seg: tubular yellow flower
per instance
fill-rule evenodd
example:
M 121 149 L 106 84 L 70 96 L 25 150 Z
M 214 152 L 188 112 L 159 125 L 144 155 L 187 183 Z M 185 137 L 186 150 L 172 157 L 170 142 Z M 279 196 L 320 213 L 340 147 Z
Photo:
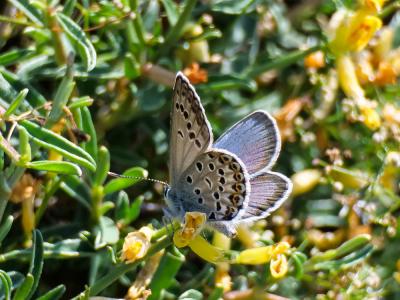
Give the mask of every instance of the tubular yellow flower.
M 271 274 L 274 278 L 279 279 L 283 277 L 287 274 L 288 270 L 288 262 L 286 256 L 283 254 L 278 254 L 276 258 L 272 258 L 270 265 L 270 270 Z
M 336 61 L 339 80 L 340 85 L 342 89 L 347 96 L 351 98 L 356 99 L 364 98 L 364 91 L 361 86 L 359 82 L 356 74 L 356 70 L 353 61 L 349 55 L 340 55 Z
M 206 220 L 206 216 L 204 213 L 196 212 L 189 212 L 185 214 L 185 221 L 182 229 L 175 232 L 173 238 L 174 243 L 178 248 L 188 246 L 191 240 L 192 240 L 196 237 L 201 230 Z
M 379 115 L 373 108 L 369 107 L 360 107 L 361 116 L 363 117 L 363 123 L 369 128 L 373 130 L 375 130 L 379 128 L 381 124 L 381 120 Z
M 305 169 L 294 174 L 291 178 L 293 185 L 292 197 L 306 193 L 310 191 L 317 185 L 318 185 L 320 179 L 322 175 L 320 171 L 316 169 Z
M 223 263 L 218 263 L 216 267 L 215 284 L 218 287 L 220 287 L 226 292 L 230 291 L 232 286 L 231 278 L 229 274 L 229 272 L 230 266 L 228 262 L 221 262 Z M 215 231 L 213 237 L 213 245 L 220 248 L 224 250 L 230 250 L 231 244 L 231 239 L 221 233 L 217 231 Z
M 226 251 L 220 248 L 214 246 L 209 243 L 209 242 L 199 235 L 196 235 L 190 242 L 189 244 L 188 244 L 192 251 L 198 255 L 198 256 L 207 261 L 213 263 L 229 262 L 228 256 Z
M 362 7 L 363 8 L 368 10 L 373 13 L 379 13 L 382 8 L 386 0 L 361 0 L 360 3 Z
M 21 178 L 14 187 L 10 198 L 11 202 L 16 203 L 22 203 L 22 226 L 26 236 L 30 236 L 31 232 L 35 227 L 34 202 L 35 196 L 39 191 L 40 185 L 40 181 L 33 178 L 30 174 L 26 173 Z
M 334 37 L 329 44 L 330 48 L 335 55 L 339 55 L 349 51 L 353 51 L 357 52 L 363 49 L 374 35 L 382 26 L 382 21 L 377 17 L 372 15 L 366 11 L 360 10 L 346 16 L 345 16 L 339 25 L 336 29 Z
M 140 230 L 129 233 L 125 238 L 122 250 L 121 260 L 127 263 L 131 263 L 145 256 L 150 246 L 150 242 L 153 230 L 147 226 L 140 228 Z
M 247 248 L 252 248 L 256 246 L 257 239 L 256 236 L 257 235 L 253 230 L 252 232 L 247 224 L 240 224 L 237 228 L 237 237 L 243 245 Z
M 162 257 L 164 253 L 163 250 L 156 253 L 155 255 L 151 256 L 149 260 L 147 260 L 144 266 L 140 271 L 136 277 L 134 282 L 130 287 L 125 297 L 126 300 L 133 300 L 146 299 L 151 294 L 150 290 L 146 289 L 150 283 Z
M 267 263 L 273 258 L 277 257 L 278 255 L 286 253 L 290 249 L 290 245 L 286 242 L 281 242 L 271 246 L 259 247 L 245 250 L 239 253 L 235 260 L 235 263 L 242 264 L 246 264 L 255 265 Z

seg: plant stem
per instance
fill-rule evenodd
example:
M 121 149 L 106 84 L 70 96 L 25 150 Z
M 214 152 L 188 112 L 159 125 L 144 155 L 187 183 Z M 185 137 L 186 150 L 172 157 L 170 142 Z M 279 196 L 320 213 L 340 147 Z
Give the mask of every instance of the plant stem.
M 176 23 L 169 31 L 165 39 L 165 41 L 162 49 L 161 52 L 164 53 L 172 46 L 175 45 L 178 40 L 181 36 L 183 32 L 184 26 L 186 24 L 190 17 L 193 9 L 197 1 L 195 0 L 186 0 L 184 8 Z
M 305 50 L 297 50 L 278 58 L 274 59 L 271 61 L 252 68 L 245 73 L 245 77 L 250 78 L 254 78 L 267 71 L 275 69 L 280 69 L 295 63 L 297 62 L 309 54 L 322 49 L 324 45 L 319 45 L 312 47 Z
M 94 283 L 90 288 L 90 296 L 95 296 L 114 282 L 121 276 L 127 272 L 136 268 L 141 262 L 146 260 L 153 255 L 159 251 L 167 247 L 172 243 L 171 239 L 165 237 L 159 241 L 154 244 L 148 251 L 146 256 L 141 259 L 129 264 L 123 263 L 118 265 L 106 275 L 101 278 Z

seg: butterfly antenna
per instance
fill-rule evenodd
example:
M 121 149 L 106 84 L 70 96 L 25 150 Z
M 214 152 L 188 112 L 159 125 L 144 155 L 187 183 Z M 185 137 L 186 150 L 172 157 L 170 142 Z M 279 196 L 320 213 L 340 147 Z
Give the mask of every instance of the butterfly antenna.
M 108 175 L 112 177 L 119 178 L 133 179 L 144 180 L 152 182 L 161 184 L 165 186 L 170 186 L 166 182 L 150 178 L 141 177 L 137 176 L 132 176 L 122 175 L 112 172 L 108 172 Z

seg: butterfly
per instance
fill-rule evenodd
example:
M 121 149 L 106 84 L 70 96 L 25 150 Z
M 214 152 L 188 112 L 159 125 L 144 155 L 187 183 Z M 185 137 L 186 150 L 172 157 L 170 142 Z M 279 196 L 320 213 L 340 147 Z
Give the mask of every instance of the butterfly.
M 225 132 L 217 141 L 213 142 L 213 135 L 212 130 L 199 97 L 187 78 L 179 71 L 176 76 L 173 91 L 173 104 L 171 116 L 171 127 L 169 169 L 170 183 L 165 189 L 164 194 L 167 205 L 165 212 L 166 217 L 183 220 L 186 212 L 200 212 L 206 214 L 206 225 L 211 227 L 230 237 L 235 236 L 237 227 L 240 223 L 262 219 L 281 206 L 291 193 L 293 183 L 285 176 L 271 170 L 279 155 L 281 144 L 279 131 L 275 120 L 265 111 L 256 111 L 245 117 Z

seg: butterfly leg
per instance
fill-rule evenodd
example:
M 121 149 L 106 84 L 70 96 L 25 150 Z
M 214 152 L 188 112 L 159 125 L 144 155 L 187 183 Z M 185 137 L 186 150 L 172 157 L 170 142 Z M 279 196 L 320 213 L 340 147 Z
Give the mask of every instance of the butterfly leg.
M 237 233 L 236 230 L 235 226 L 233 224 L 226 222 L 213 222 L 209 224 L 209 225 L 216 230 L 231 238 L 235 237 Z
M 174 233 L 174 229 L 172 213 L 170 212 L 168 208 L 163 208 L 164 216 L 162 217 L 162 221 L 166 230 L 168 234 L 168 236 L 172 236 Z

